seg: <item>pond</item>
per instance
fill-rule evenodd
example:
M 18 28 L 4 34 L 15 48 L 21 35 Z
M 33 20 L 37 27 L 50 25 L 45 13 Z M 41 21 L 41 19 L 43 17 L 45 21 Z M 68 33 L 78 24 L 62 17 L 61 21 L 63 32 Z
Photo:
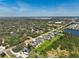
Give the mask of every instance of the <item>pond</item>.
M 73 35 L 79 36 L 79 30 L 71 29 L 65 29 L 64 31 L 72 34 Z

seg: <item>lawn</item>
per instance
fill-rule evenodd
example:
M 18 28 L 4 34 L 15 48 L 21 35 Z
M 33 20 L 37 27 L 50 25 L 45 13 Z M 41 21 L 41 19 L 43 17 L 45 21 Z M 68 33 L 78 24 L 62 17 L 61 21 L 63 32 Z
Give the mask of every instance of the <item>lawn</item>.
M 44 51 L 50 47 L 51 47 L 51 46 L 53 43 L 55 41 L 59 39 L 60 39 L 61 36 L 57 35 L 56 37 L 49 40 L 46 40 L 45 42 L 35 49 L 37 52 L 41 52 Z

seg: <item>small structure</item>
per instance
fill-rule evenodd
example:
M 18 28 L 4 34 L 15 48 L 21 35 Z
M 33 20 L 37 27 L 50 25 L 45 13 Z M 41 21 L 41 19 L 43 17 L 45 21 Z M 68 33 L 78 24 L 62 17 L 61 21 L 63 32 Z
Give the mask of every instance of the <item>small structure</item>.
M 23 50 L 21 51 L 29 53 L 31 51 L 27 48 L 23 48 Z
M 2 52 L 5 48 L 5 47 L 1 45 L 0 48 L 0 52 Z
M 18 58 L 28 58 L 30 56 L 28 54 L 30 53 L 21 51 L 17 53 L 16 53 L 11 50 L 10 50 L 12 54 L 13 54 Z
M 54 22 L 57 24 L 61 24 L 63 22 Z

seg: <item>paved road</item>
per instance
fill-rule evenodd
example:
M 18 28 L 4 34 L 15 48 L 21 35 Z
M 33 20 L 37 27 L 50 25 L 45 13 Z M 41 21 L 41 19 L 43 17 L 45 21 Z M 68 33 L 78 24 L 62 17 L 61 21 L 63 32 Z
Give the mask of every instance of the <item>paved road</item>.
M 68 25 L 67 23 L 66 25 L 54 30 L 52 30 L 39 36 L 33 39 L 35 39 L 45 36 L 43 35 L 47 35 L 54 32 L 55 31 L 61 30 L 61 29 L 66 27 L 67 26 L 71 25 L 72 23 L 71 21 Z
M 4 49 L 4 50 L 0 51 L 0 54 L 4 52 L 6 52 L 16 47 L 17 45 L 13 46 L 7 49 Z M 27 40 L 21 43 L 20 44 L 25 43 L 25 42 L 28 43 L 31 42 L 29 41 L 29 42 L 26 42 Z M 19 44 L 18 44 L 19 45 Z

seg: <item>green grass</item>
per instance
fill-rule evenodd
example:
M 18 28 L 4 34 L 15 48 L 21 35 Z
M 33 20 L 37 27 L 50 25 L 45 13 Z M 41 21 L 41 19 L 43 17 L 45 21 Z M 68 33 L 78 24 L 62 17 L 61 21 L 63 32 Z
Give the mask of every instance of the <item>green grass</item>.
M 58 40 L 58 38 L 59 40 L 61 36 L 55 36 L 57 37 L 50 39 L 52 40 L 46 40 L 45 42 L 35 49 L 36 50 L 39 52 L 42 52 L 43 51 L 52 45 L 54 41 Z

